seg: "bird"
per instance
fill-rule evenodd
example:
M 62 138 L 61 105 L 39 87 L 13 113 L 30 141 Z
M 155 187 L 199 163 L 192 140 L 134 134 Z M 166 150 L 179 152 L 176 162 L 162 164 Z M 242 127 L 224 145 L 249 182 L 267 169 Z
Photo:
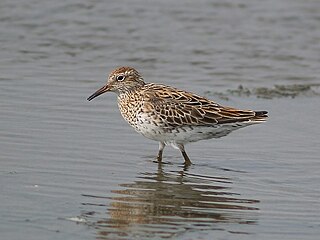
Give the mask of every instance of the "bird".
M 243 110 L 221 105 L 212 100 L 184 90 L 161 84 L 151 83 L 146 83 L 140 73 L 132 67 L 124 66 L 115 69 L 110 73 L 106 84 L 87 98 L 88 102 L 106 92 L 113 92 L 117 94 L 118 106 L 122 117 L 139 133 L 145 137 L 159 142 L 159 147 L 156 159 L 160 164 L 162 161 L 163 151 L 166 145 L 170 145 L 174 148 L 180 150 L 184 160 L 184 164 L 188 166 L 192 164 L 190 159 L 185 150 L 185 144 L 196 141 L 223 137 L 235 130 L 254 124 L 265 122 L 268 118 L 267 111 L 263 111 Z

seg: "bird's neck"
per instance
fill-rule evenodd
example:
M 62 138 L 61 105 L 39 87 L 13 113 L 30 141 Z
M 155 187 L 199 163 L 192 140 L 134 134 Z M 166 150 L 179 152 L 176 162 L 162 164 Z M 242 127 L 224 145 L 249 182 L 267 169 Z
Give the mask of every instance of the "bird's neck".
M 136 84 L 133 86 L 129 86 L 123 89 L 120 89 L 119 92 L 118 96 L 121 98 L 124 97 L 129 96 L 136 93 L 137 92 L 146 84 L 143 81 L 142 83 Z

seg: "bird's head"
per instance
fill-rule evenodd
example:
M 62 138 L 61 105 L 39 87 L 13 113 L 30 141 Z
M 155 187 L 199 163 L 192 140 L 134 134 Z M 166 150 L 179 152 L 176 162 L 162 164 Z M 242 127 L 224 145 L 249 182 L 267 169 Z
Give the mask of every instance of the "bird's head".
M 144 85 L 145 84 L 143 79 L 141 75 L 140 75 L 138 71 L 131 67 L 119 67 L 111 72 L 108 78 L 106 85 L 100 88 L 87 99 L 88 100 L 90 101 L 96 97 L 104 93 L 109 91 L 117 93 L 118 95 L 124 93 L 129 92 Z

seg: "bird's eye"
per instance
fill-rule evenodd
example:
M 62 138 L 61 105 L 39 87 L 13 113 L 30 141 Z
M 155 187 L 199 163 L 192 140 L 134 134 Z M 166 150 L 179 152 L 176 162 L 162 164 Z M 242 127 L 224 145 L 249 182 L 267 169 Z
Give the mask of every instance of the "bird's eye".
M 122 75 L 118 75 L 116 79 L 119 81 L 123 81 L 125 77 Z

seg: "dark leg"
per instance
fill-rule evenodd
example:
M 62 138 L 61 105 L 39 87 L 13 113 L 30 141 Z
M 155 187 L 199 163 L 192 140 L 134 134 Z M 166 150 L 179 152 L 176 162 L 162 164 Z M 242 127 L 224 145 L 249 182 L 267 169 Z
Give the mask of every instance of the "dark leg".
M 188 166 L 192 164 L 192 163 L 188 156 L 187 157 L 187 153 L 185 151 L 181 151 L 185 161 L 184 164 Z
M 176 145 L 178 146 L 184 158 L 184 162 L 185 160 L 184 164 L 187 166 L 191 165 L 192 163 L 184 149 L 184 145 L 180 144 Z
M 157 156 L 157 160 L 158 162 L 162 162 L 162 156 L 163 150 L 165 146 L 166 145 L 162 142 L 159 142 L 159 151 Z

